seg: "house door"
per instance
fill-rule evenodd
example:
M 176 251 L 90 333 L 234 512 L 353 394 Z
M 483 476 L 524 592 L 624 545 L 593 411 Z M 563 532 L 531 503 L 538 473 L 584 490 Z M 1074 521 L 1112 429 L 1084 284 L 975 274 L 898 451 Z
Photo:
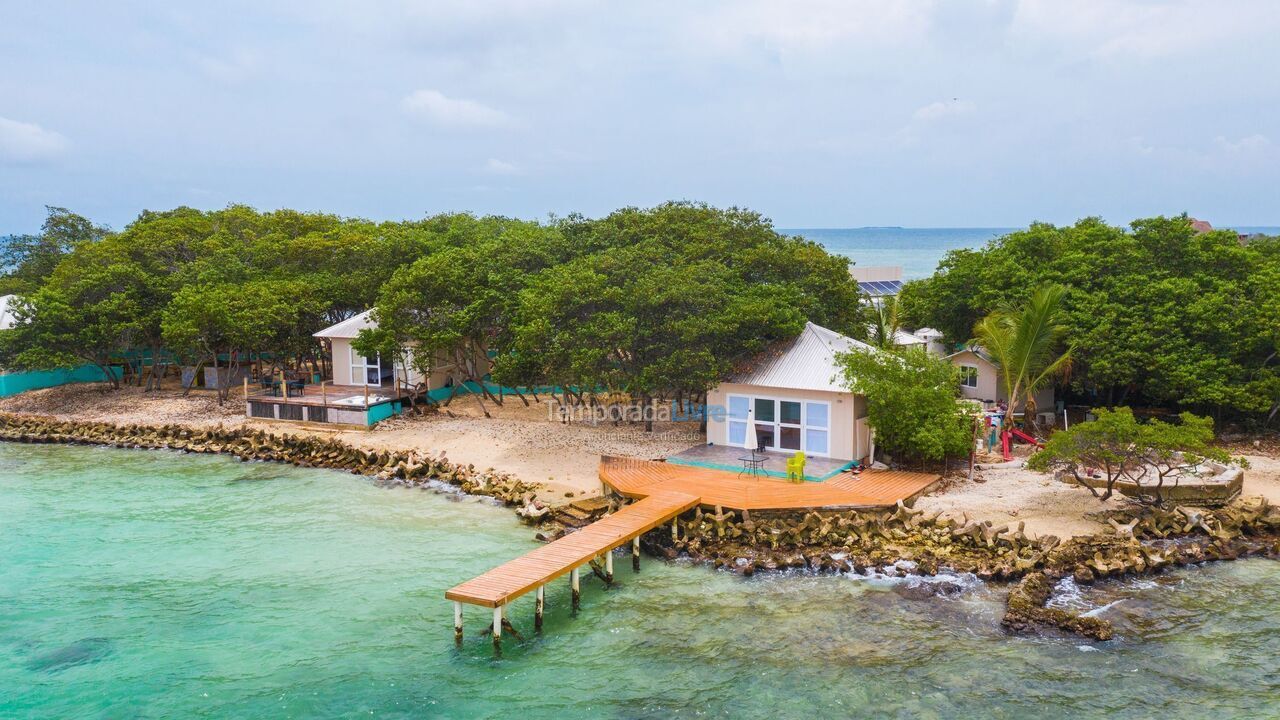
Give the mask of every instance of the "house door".
M 802 450 L 811 455 L 824 456 L 829 454 L 829 418 L 830 406 L 827 402 L 790 400 L 779 398 L 728 396 L 728 431 L 730 444 L 742 447 L 745 443 L 747 423 L 753 423 L 758 444 L 769 450 L 793 452 Z
M 351 353 L 351 381 L 353 385 L 359 385 L 380 386 L 382 377 L 380 357 L 367 358 L 358 354 L 352 348 Z

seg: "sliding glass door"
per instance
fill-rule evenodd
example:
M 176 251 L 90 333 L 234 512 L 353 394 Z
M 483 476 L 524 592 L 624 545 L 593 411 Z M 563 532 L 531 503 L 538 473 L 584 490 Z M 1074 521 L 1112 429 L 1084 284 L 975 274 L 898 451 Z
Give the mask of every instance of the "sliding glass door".
M 376 356 L 369 358 L 359 355 L 355 350 L 351 348 L 351 381 L 353 385 L 359 385 L 380 386 L 382 377 L 380 361 L 380 357 Z
M 809 454 L 825 456 L 829 454 L 829 402 L 806 401 L 754 396 L 729 395 L 727 408 L 728 444 L 740 447 L 745 447 L 748 422 L 754 425 L 757 444 L 765 449 L 788 452 L 804 451 Z

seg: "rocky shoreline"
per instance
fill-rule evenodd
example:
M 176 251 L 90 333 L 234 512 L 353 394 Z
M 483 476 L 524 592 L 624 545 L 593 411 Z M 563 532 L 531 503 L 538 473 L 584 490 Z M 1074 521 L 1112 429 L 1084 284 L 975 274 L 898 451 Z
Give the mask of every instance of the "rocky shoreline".
M 665 531 L 649 532 L 641 541 L 650 554 L 673 559 L 680 556 L 746 576 L 761 572 L 797 569 L 823 573 L 871 573 L 937 575 L 942 572 L 971 573 L 981 580 L 1012 582 L 1003 624 L 1015 633 L 1048 627 L 1100 640 L 1110 639 L 1113 629 L 1108 621 L 1046 606 L 1056 581 L 1067 576 L 1082 584 L 1133 574 L 1149 574 L 1194 563 L 1280 554 L 1280 508 L 1255 497 L 1212 510 L 1136 508 L 1107 513 L 1112 532 L 1061 540 L 1054 536 L 1028 537 L 1021 523 L 1014 527 L 967 519 L 958 520 L 900 505 L 894 510 L 791 513 L 742 513 L 696 509 L 678 518 L 678 540 Z M 331 438 L 274 434 L 247 428 L 198 429 L 176 424 L 152 425 L 70 421 L 0 413 L 0 440 L 29 443 L 61 443 L 228 454 L 243 460 L 282 462 L 304 467 L 336 469 L 373 477 L 378 484 L 421 487 L 438 481 L 470 494 L 488 496 L 520 509 L 525 520 L 538 524 L 548 508 L 534 499 L 541 486 L 498 471 L 453 463 L 443 456 L 406 452 L 365 450 Z M 943 582 L 928 592 L 951 592 Z M 561 532 L 543 530 L 542 537 L 553 538 Z M 625 500 L 612 498 L 615 507 Z
M 434 481 L 454 486 L 466 494 L 490 496 L 511 507 L 530 503 L 541 486 L 492 469 L 478 470 L 473 466 L 454 463 L 443 457 L 410 451 L 402 452 L 364 450 L 338 440 L 307 435 L 275 434 L 248 428 L 193 428 L 178 424 L 153 425 L 71 421 L 43 417 L 0 414 L 0 440 L 13 442 L 77 444 L 146 449 L 168 449 L 186 452 L 231 455 L 245 461 L 281 462 L 303 467 L 335 469 L 373 477 L 378 484 L 422 486 Z
M 1077 537 L 1062 541 L 1055 536 L 1027 537 L 1021 524 L 1013 527 L 966 519 L 956 520 L 899 505 L 894 511 L 809 512 L 802 515 L 692 511 L 679 520 L 680 539 L 673 541 L 668 533 L 651 533 L 644 539 L 650 552 L 670 558 L 686 556 L 696 561 L 749 576 L 761 571 L 800 569 L 818 573 L 902 574 L 904 564 L 913 574 L 970 573 L 983 580 L 1013 582 L 1003 623 L 1012 632 L 1049 627 L 1103 641 L 1113 636 L 1110 622 L 1045 606 L 1056 580 L 1069 576 L 1079 585 L 1129 575 L 1145 575 L 1196 563 L 1280 554 L 1280 508 L 1254 497 L 1212 511 L 1179 507 L 1174 510 L 1140 507 L 1107 513 L 1112 533 Z M 944 595 L 950 588 L 940 583 L 935 590 Z

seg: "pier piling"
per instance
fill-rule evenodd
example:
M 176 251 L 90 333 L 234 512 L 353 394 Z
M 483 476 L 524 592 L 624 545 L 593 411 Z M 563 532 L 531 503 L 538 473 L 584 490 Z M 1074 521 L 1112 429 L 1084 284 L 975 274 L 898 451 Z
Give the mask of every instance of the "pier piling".
M 462 609 L 462 602 L 454 601 L 454 615 L 455 641 L 456 645 L 461 646 L 463 638 Z
M 640 569 L 640 542 L 639 535 L 633 539 L 631 551 L 633 572 L 639 573 Z
M 570 571 L 571 589 L 571 606 L 574 613 L 580 609 L 580 586 L 579 569 L 575 567 Z
M 535 631 L 541 631 L 543 625 L 543 621 L 545 598 L 545 586 L 539 586 L 536 592 L 535 607 Z
M 605 552 L 605 567 L 606 583 L 612 585 L 614 581 L 613 558 L 613 552 L 611 550 Z
M 503 605 L 497 605 L 494 607 L 492 636 L 495 651 L 500 652 L 503 615 Z

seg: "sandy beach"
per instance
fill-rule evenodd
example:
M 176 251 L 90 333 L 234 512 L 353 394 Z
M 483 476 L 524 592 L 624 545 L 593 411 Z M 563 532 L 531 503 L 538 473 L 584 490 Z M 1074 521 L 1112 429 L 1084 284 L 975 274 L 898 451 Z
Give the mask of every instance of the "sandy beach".
M 351 444 L 372 449 L 415 449 L 445 455 L 453 461 L 508 472 L 524 480 L 547 485 L 542 497 L 550 502 L 596 495 L 600 490 L 597 469 L 600 454 L 659 459 L 704 441 L 695 423 L 657 423 L 652 434 L 639 425 L 565 424 L 549 417 L 547 402 L 526 406 L 514 398 L 501 407 L 488 404 L 491 418 L 484 418 L 476 402 L 461 400 L 437 413 L 393 418 L 368 431 L 323 428 L 245 419 L 241 402 L 235 395 L 221 407 L 211 392 L 197 390 L 184 397 L 179 389 L 147 393 L 132 387 L 113 392 L 104 386 L 86 384 L 49 388 L 0 400 L 0 411 L 70 419 L 147 424 L 181 423 L 199 428 L 220 425 L 257 427 L 274 432 L 336 436 Z M 917 508 L 1013 526 L 1024 521 L 1026 532 L 1035 535 L 1051 534 L 1064 538 L 1106 530 L 1106 526 L 1089 517 L 1096 512 L 1121 507 L 1121 498 L 1102 503 L 1085 489 L 1054 481 L 1047 475 L 1023 469 L 993 469 L 978 471 L 973 482 L 962 474 L 951 475 L 941 489 L 917 500 Z M 1244 454 L 1252 466 L 1246 473 L 1244 495 L 1261 495 L 1280 505 L 1280 454 L 1269 447 L 1246 446 L 1232 451 Z

